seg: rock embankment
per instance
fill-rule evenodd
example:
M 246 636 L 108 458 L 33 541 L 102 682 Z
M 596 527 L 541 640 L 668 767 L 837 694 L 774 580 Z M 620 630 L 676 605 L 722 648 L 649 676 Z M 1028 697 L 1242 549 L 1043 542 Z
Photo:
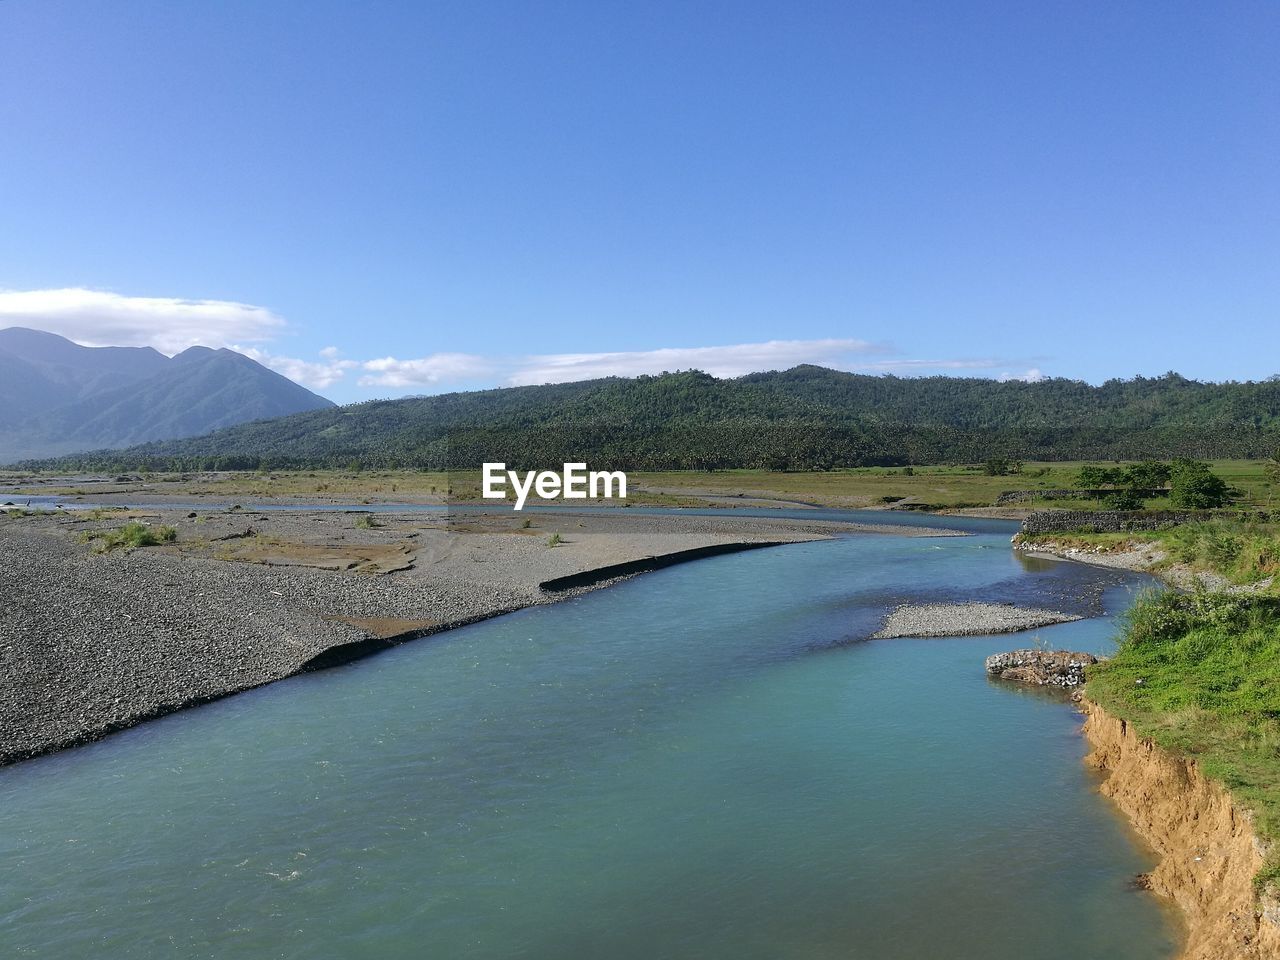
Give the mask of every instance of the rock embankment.
M 985 665 L 988 675 L 997 679 L 1039 686 L 1053 686 L 1072 689 L 1085 683 L 1085 668 L 1098 662 L 1098 658 L 1087 653 L 1058 650 L 1021 649 L 986 657 Z
M 1161 858 L 1146 879 L 1151 890 L 1174 901 L 1187 920 L 1187 940 L 1178 960 L 1280 960 L 1280 903 L 1265 895 L 1260 903 L 1254 889 L 1254 879 L 1265 862 L 1266 850 L 1254 828 L 1252 814 L 1238 806 L 1224 787 L 1206 777 L 1194 759 L 1176 756 L 1137 734 L 1130 725 L 1086 699 L 1084 733 L 1093 750 L 1086 761 L 1107 775 L 1100 789 L 1120 807 L 1138 832 Z
M 1009 604 L 971 602 L 961 603 L 903 604 L 890 613 L 881 629 L 871 639 L 948 637 L 981 635 L 1016 632 L 1081 619 L 1079 615 L 1038 608 L 1024 608 Z

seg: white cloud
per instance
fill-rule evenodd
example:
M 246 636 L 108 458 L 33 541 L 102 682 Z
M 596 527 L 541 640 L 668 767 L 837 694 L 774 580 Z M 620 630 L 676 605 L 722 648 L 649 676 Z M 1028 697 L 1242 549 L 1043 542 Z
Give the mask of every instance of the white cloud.
M 1000 365 L 1003 361 L 988 359 L 958 359 L 920 360 L 901 359 L 881 361 L 856 365 L 849 369 L 860 371 L 872 371 L 889 373 L 901 370 L 913 372 L 923 370 L 972 370 L 991 369 Z
M 339 351 L 331 346 L 321 350 L 318 362 L 275 356 L 253 349 L 241 351 L 286 375 L 316 389 L 326 387 L 342 379 L 348 371 L 362 371 L 357 382 L 360 387 L 382 387 L 397 390 L 481 382 L 521 385 L 566 382 L 614 376 L 627 377 L 694 368 L 722 378 L 775 369 L 784 369 L 806 363 L 856 371 L 916 373 L 933 370 L 990 370 L 1008 362 L 994 359 L 866 360 L 861 356 L 884 349 L 866 341 L 847 338 L 837 339 L 775 341 L 690 348 L 666 348 L 644 351 L 498 356 L 443 352 L 406 360 L 390 356 L 360 362 L 340 359 Z M 1023 379 L 1042 376 L 1037 369 L 1017 377 Z
M 1002 373 L 998 378 L 999 382 L 1022 381 L 1030 383 L 1036 383 L 1046 379 L 1046 375 L 1038 368 L 1031 368 L 1020 374 L 1006 372 Z
M 254 347 L 232 346 L 235 350 L 292 380 L 312 389 L 324 389 L 341 380 L 347 371 L 361 366 L 357 361 L 340 359 L 336 348 L 326 348 L 320 352 L 323 359 L 318 363 L 297 358 L 273 355 Z
M 757 343 L 691 348 L 666 348 L 646 351 L 537 355 L 521 358 L 507 377 L 509 383 L 517 385 L 572 381 L 612 376 L 630 377 L 679 370 L 698 369 L 717 377 L 734 377 L 753 372 L 788 368 L 805 363 L 830 365 L 856 354 L 876 349 L 868 342 L 854 339 L 825 339 L 821 340 L 779 340 Z
M 697 369 L 722 378 L 810 363 L 840 369 L 880 373 L 958 370 L 994 370 L 1012 363 L 1006 359 L 869 359 L 885 349 L 860 339 L 771 340 L 766 342 L 632 351 L 490 356 L 444 351 L 406 360 L 390 356 L 366 360 L 344 359 L 336 346 L 324 346 L 314 360 L 278 355 L 253 345 L 270 341 L 285 331 L 287 321 L 267 308 L 233 301 L 129 296 L 79 287 L 23 291 L 0 289 L 0 326 L 28 326 L 55 333 L 85 345 L 152 346 L 169 355 L 195 345 L 232 348 L 309 388 L 326 389 L 359 370 L 358 386 L 400 390 L 479 382 L 527 385 Z M 1003 372 L 998 379 L 1034 382 L 1045 377 L 1039 369 L 1031 368 L 1022 373 Z
M 231 301 L 129 296 L 80 288 L 65 288 L 26 291 L 0 290 L 0 326 L 27 326 L 54 333 L 85 345 L 150 346 L 170 355 L 197 344 L 218 348 L 241 342 L 262 342 L 282 332 L 286 321 L 265 307 Z
M 358 384 L 362 386 L 382 386 L 396 388 L 432 385 L 444 382 L 472 379 L 494 375 L 498 368 L 495 362 L 480 356 L 461 353 L 437 353 L 422 358 L 405 360 L 400 360 L 390 356 L 364 362 L 359 366 L 370 374 L 359 378 Z

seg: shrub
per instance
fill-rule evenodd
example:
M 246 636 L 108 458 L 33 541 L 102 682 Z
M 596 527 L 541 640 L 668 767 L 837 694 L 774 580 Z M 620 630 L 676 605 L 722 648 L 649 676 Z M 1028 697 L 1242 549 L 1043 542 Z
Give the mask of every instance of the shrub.
M 137 521 L 132 521 L 119 528 L 84 532 L 80 538 L 82 542 L 94 542 L 93 549 L 95 553 L 107 553 L 117 548 L 122 548 L 127 552 L 141 547 L 158 545 L 175 541 L 177 536 L 177 530 L 171 526 L 152 527 Z
M 1132 489 L 1119 489 L 1108 493 L 1102 499 L 1104 506 L 1112 510 L 1137 510 L 1143 508 L 1144 502 Z
M 1171 471 L 1170 504 L 1176 509 L 1211 509 L 1223 506 L 1230 500 L 1230 491 L 1225 481 L 1211 472 L 1207 464 L 1193 460 L 1181 459 L 1174 462 Z

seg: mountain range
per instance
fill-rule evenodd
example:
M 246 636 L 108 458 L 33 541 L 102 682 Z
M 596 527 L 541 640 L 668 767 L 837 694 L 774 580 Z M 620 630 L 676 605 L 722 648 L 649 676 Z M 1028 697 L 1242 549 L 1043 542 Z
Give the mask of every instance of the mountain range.
M 245 422 L 328 408 L 334 404 L 233 350 L 195 346 L 171 358 L 149 347 L 85 347 L 53 333 L 13 326 L 0 331 L 0 463 L 91 450 L 126 447 L 148 442 L 199 435 Z
M 1280 448 L 1280 377 L 1260 382 L 1204 383 L 1173 374 L 1092 384 L 1060 377 L 1032 383 L 978 378 L 869 376 L 807 366 L 722 380 L 696 371 L 374 401 L 319 409 L 221 429 L 201 437 L 153 442 L 111 454 L 81 455 L 38 465 L 60 469 L 149 469 L 164 470 L 353 467 L 474 468 L 487 461 L 504 461 L 513 469 L 543 469 L 581 460 L 608 469 L 824 469 L 845 466 L 972 463 L 999 457 L 1030 460 L 1269 457 Z

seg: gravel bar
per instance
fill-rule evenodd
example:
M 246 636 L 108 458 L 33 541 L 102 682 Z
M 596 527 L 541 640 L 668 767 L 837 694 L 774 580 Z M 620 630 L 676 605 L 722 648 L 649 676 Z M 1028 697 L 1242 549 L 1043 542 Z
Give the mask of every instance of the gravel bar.
M 510 513 L 451 515 L 299 511 L 260 513 L 211 508 L 204 511 L 64 512 L 31 516 L 0 514 L 0 763 L 9 763 L 100 738 L 141 721 L 310 670 L 339 664 L 395 644 L 536 604 L 548 603 L 616 582 L 616 578 L 553 593 L 540 589 L 543 582 L 670 554 L 800 542 L 860 531 L 914 536 L 955 535 L 953 531 L 769 518 L 577 514 L 522 516 Z M 82 535 L 132 521 L 177 528 L 174 544 L 95 554 Z M 399 567 L 381 574 L 365 553 L 392 550 Z
M 1081 616 L 1046 609 L 1017 607 L 1013 605 L 974 602 L 955 604 L 903 604 L 889 614 L 881 630 L 872 635 L 872 639 L 947 637 L 1009 633 L 1082 619 Z

